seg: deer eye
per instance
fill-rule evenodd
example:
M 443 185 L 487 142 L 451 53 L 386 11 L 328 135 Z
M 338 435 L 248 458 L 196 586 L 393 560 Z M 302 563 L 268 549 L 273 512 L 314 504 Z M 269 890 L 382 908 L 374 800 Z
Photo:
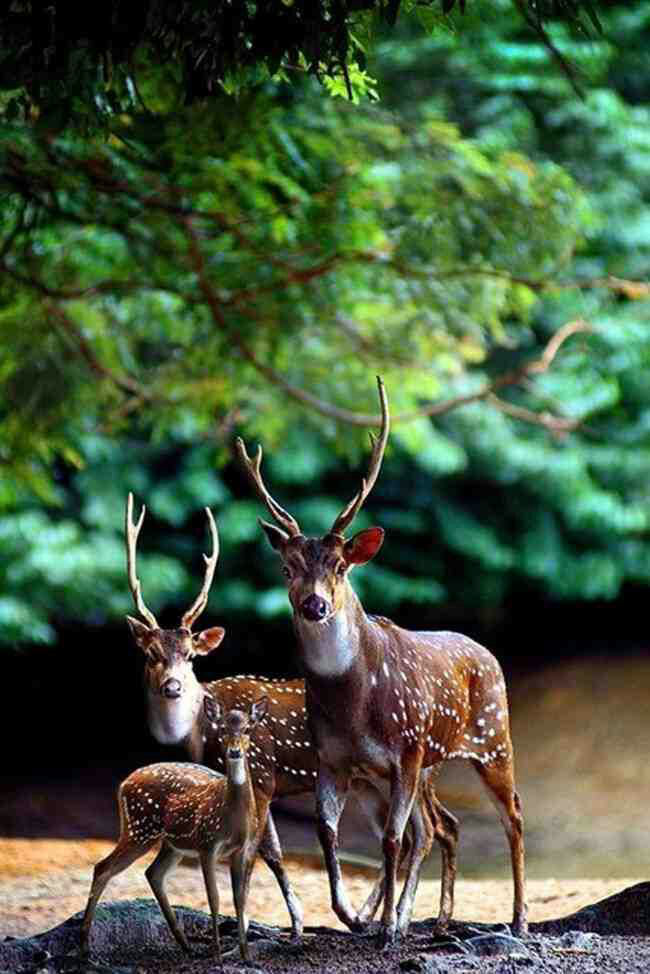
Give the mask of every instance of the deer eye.
M 282 574 L 287 578 L 291 578 L 292 573 L 289 567 L 285 565 L 284 564 L 281 568 Z

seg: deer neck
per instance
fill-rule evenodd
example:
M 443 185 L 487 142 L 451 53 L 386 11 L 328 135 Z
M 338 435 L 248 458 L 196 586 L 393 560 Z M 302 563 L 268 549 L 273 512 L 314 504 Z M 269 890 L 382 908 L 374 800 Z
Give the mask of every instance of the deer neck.
M 232 816 L 232 821 L 237 824 L 240 829 L 254 831 L 256 825 L 257 805 L 251 779 L 247 756 L 235 761 L 226 758 L 226 804 Z
M 148 687 L 146 688 L 148 724 L 151 734 L 159 743 L 167 745 L 181 745 L 195 738 L 197 724 L 199 720 L 204 692 L 201 685 L 193 674 L 186 679 L 182 695 L 176 699 L 169 699 Z
M 227 777 L 230 791 L 234 793 L 237 791 L 247 792 L 250 785 L 250 779 L 247 760 L 244 756 L 237 760 L 226 759 L 227 771 Z
M 342 607 L 324 623 L 312 623 L 294 614 L 295 625 L 300 644 L 302 661 L 308 674 L 321 678 L 340 678 L 352 673 L 362 662 L 363 634 L 367 619 L 360 601 L 350 585 L 346 583 Z

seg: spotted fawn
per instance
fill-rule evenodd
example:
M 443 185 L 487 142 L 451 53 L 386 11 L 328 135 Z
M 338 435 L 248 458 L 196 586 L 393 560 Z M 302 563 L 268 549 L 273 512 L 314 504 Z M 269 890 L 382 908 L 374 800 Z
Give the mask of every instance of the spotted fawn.
M 114 851 L 95 866 L 91 890 L 82 922 L 80 944 L 82 954 L 88 955 L 90 931 L 97 904 L 108 882 L 156 845 L 161 844 L 160 850 L 145 874 L 173 935 L 182 948 L 189 952 L 189 944 L 171 908 L 165 889 L 166 875 L 185 857 L 198 857 L 202 870 L 212 918 L 214 949 L 221 963 L 221 951 L 218 924 L 219 901 L 215 868 L 218 861 L 229 862 L 238 924 L 239 947 L 242 959 L 248 961 L 246 902 L 251 872 L 257 849 L 259 832 L 257 795 L 251 778 L 247 755 L 250 745 L 250 733 L 267 712 L 268 700 L 265 696 L 251 705 L 248 711 L 233 709 L 224 714 L 216 704 L 212 716 L 218 724 L 226 750 L 226 777 L 205 767 L 188 763 L 159 763 L 136 770 L 123 781 L 118 790 L 120 836 Z

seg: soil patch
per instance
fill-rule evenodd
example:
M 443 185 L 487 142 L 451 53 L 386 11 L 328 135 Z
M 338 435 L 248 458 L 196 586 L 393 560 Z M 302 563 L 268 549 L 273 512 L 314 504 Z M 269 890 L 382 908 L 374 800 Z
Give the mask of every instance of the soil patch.
M 530 937 L 514 939 L 505 925 L 453 923 L 448 935 L 438 937 L 431 919 L 414 923 L 406 942 L 380 953 L 371 934 L 359 936 L 325 927 L 308 927 L 300 944 L 289 943 L 286 930 L 253 923 L 249 932 L 254 970 L 284 974 L 305 974 L 324 969 L 333 974 L 396 974 L 403 971 L 419 974 L 468 974 L 476 970 L 493 974 L 515 974 L 520 968 L 535 974 L 601 974 L 646 972 L 650 967 L 650 884 L 644 882 L 567 917 L 532 925 Z M 91 942 L 93 957 L 92 967 L 80 961 L 76 950 L 80 921 L 79 914 L 42 936 L 0 943 L 0 967 L 18 974 L 70 974 L 74 972 L 102 971 L 113 974 L 166 974 L 173 971 L 188 974 L 208 974 L 215 971 L 215 958 L 210 952 L 208 915 L 183 908 L 177 912 L 196 955 L 189 959 L 179 953 L 154 902 L 139 900 L 126 903 L 109 903 L 98 909 Z M 226 952 L 234 947 L 235 922 L 224 918 L 220 926 Z M 242 970 L 237 951 L 228 961 L 226 970 Z
M 102 840 L 46 840 L 0 839 L 0 936 L 23 936 L 38 933 L 61 922 L 85 906 L 94 864 L 110 852 L 115 843 Z M 581 907 L 614 893 L 633 883 L 635 879 L 607 880 L 573 878 L 532 880 L 527 884 L 531 921 L 542 921 L 573 912 Z M 512 910 L 512 885 L 510 880 L 473 880 L 460 879 L 457 883 L 455 918 L 490 923 L 508 923 Z M 319 857 L 290 856 L 285 859 L 290 879 L 303 904 L 306 923 L 343 929 L 330 909 L 328 880 Z M 287 923 L 287 913 L 275 879 L 262 862 L 257 861 L 252 876 L 248 911 L 250 917 L 265 923 L 282 926 Z M 180 867 L 168 879 L 171 901 L 201 910 L 207 905 L 200 869 Z M 105 894 L 108 900 L 131 900 L 152 895 L 143 873 L 153 853 L 113 879 Z M 372 868 L 344 865 L 347 886 L 353 903 L 361 904 L 370 891 L 376 872 Z M 430 917 L 437 911 L 439 888 L 438 880 L 424 879 L 419 886 L 414 915 L 417 920 Z M 218 866 L 221 908 L 224 913 L 234 915 L 229 877 L 225 866 Z

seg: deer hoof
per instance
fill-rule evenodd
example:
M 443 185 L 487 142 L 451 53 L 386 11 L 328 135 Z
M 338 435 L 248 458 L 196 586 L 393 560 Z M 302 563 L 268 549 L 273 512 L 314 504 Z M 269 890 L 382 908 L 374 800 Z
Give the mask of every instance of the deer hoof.
M 366 928 L 366 924 L 357 916 L 352 915 L 339 909 L 335 909 L 335 912 L 341 922 L 345 924 L 352 933 L 363 933 Z
M 181 949 L 184 953 L 191 957 L 194 952 L 193 949 L 187 940 L 179 940 L 178 942 Z
M 377 937 L 377 945 L 379 949 L 384 950 L 389 949 L 397 944 L 401 938 L 401 935 L 396 926 L 385 926 L 381 925 Z
M 528 923 L 527 918 L 523 917 L 514 920 L 511 926 L 512 935 L 519 938 L 525 938 L 528 934 Z

